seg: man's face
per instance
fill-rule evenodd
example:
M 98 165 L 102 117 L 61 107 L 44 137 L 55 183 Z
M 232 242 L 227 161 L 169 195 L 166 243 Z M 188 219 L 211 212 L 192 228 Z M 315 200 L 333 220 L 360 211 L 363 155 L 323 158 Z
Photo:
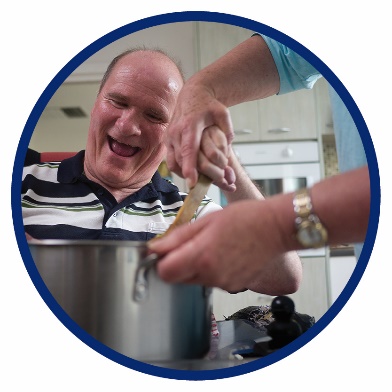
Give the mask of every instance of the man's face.
M 181 75 L 173 62 L 161 53 L 141 51 L 129 54 L 119 60 L 115 66 L 97 98 L 91 113 L 91 118 L 87 142 L 85 160 L 85 168 L 86 174 L 97 182 L 109 189 L 125 189 L 136 190 L 148 183 L 165 155 L 164 134 L 174 110 L 176 99 L 183 84 Z

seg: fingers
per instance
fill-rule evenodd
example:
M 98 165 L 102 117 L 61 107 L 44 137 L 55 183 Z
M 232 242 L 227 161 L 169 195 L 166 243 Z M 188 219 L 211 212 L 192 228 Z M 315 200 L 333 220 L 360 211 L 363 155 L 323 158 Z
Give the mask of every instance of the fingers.
M 158 238 L 148 244 L 150 250 L 164 256 L 162 257 L 157 265 L 157 269 L 158 273 L 163 280 L 173 283 L 180 282 L 186 282 L 194 279 L 196 272 L 195 267 L 199 249 L 195 243 L 194 238 L 197 234 L 199 225 L 196 225 L 196 230 L 193 223 L 192 225 L 184 225 L 173 230 L 169 235 L 169 233 L 162 238 Z M 185 257 L 186 254 L 190 257 Z
M 210 126 L 204 130 L 201 141 L 201 149 L 205 155 L 212 164 L 217 166 L 223 169 L 227 166 L 228 162 L 229 148 L 227 140 L 225 134 L 216 126 Z
M 165 234 L 161 239 L 161 237 L 157 237 L 147 243 L 149 250 L 155 253 L 161 254 L 165 254 L 175 249 L 179 246 L 184 242 L 192 239 L 193 235 L 192 225 L 183 225 L 177 228 L 173 228 L 170 233 Z
M 198 156 L 198 170 L 213 180 L 213 183 L 222 189 L 231 192 L 236 191 L 235 182 L 236 178 L 233 169 L 228 166 L 229 159 L 228 159 L 231 149 L 227 141 L 226 135 L 216 126 L 210 126 L 204 130 L 201 141 L 201 149 Z
M 198 155 L 200 148 L 200 143 L 202 135 L 197 132 L 193 132 L 186 127 L 182 133 L 181 140 L 174 144 L 170 150 L 171 158 L 170 163 L 174 168 L 181 167 L 181 176 L 187 180 L 187 183 L 190 189 L 196 184 L 198 177 L 197 165 Z
M 175 149 L 173 145 L 168 143 L 167 148 L 166 163 L 168 167 L 171 172 L 177 174 L 178 176 L 183 177 L 182 170 L 181 166 L 178 164 L 175 155 Z
M 211 163 L 204 154 L 203 152 L 199 152 L 198 158 L 198 162 L 197 166 L 199 172 L 204 174 L 211 179 L 212 179 L 213 183 L 215 183 L 224 179 L 225 172 L 224 167 L 222 168 Z
M 194 280 L 196 274 L 195 265 L 197 258 L 198 250 L 191 238 L 189 241 L 173 250 L 159 261 L 157 265 L 157 270 L 160 277 L 165 281 L 172 283 L 182 283 Z M 186 254 L 191 257 L 185 258 Z
M 240 276 L 247 269 L 241 268 L 241 271 L 232 271 L 228 265 L 220 262 L 226 258 L 218 257 L 205 249 L 208 242 L 205 233 L 198 232 L 194 238 L 180 244 L 168 254 L 161 258 L 157 265 L 157 271 L 161 279 L 170 283 L 200 284 L 209 287 L 219 287 L 224 290 L 235 292 L 245 288 L 244 281 L 245 277 Z
M 236 178 L 233 169 L 228 166 L 228 159 L 230 148 L 228 144 L 226 135 L 216 126 L 210 126 L 205 129 L 202 134 L 200 140 L 195 133 L 184 132 L 183 136 L 180 141 L 173 138 L 172 141 L 167 143 L 168 148 L 166 161 L 169 169 L 174 173 L 182 177 L 187 179 L 187 184 L 190 188 L 194 186 L 198 177 L 198 172 L 203 173 L 213 180 L 213 183 L 223 190 L 231 192 L 236 191 L 235 182 Z M 182 145 L 181 149 L 176 146 Z M 196 158 L 196 163 L 193 162 Z
M 203 152 L 212 164 L 223 169 L 228 163 L 224 164 L 225 159 L 228 155 L 227 147 L 232 141 L 234 137 L 234 133 L 229 111 L 224 105 L 211 96 L 210 91 L 201 86 L 196 100 L 195 97 L 196 92 L 194 87 L 191 89 L 183 88 L 177 106 L 167 130 L 166 140 L 167 152 L 167 163 L 170 170 L 180 176 L 186 179 L 190 188 L 196 184 L 198 176 L 197 167 L 199 151 L 202 149 L 201 144 L 202 138 L 211 125 L 216 124 L 214 131 L 208 131 L 208 140 L 206 139 Z M 215 143 L 217 147 L 212 147 Z
M 224 174 L 225 180 L 226 180 L 228 184 L 235 184 L 236 179 L 236 175 L 234 170 L 230 166 L 226 166 L 225 169 Z
M 208 177 L 212 179 L 213 184 L 226 191 L 232 192 L 236 190 L 236 175 L 234 169 L 229 166 L 221 167 L 213 164 L 206 157 L 203 152 L 199 152 L 197 164 L 197 169 L 196 173 L 203 173 Z M 193 185 L 189 187 L 192 188 Z M 188 181 L 188 185 L 190 184 Z
M 223 246 L 219 242 L 219 238 L 216 237 L 216 230 L 213 226 L 214 222 L 220 215 L 221 211 L 219 211 L 202 218 L 189 225 L 183 225 L 175 229 L 166 235 L 149 243 L 150 250 L 159 254 L 163 255 L 157 265 L 157 271 L 161 279 L 167 282 L 172 283 L 202 284 L 208 286 L 214 286 L 233 291 L 242 289 L 244 287 L 242 279 L 238 280 L 239 273 L 234 263 L 225 264 L 226 259 L 222 253 Z M 241 266 L 239 271 L 245 271 Z

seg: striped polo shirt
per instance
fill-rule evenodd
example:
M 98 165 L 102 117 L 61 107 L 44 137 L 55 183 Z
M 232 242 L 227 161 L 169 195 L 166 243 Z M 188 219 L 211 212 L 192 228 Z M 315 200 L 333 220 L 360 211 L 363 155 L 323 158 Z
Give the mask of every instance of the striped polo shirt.
M 99 239 L 145 241 L 166 230 L 174 220 L 187 194 L 179 191 L 178 187 L 171 182 L 162 178 L 157 171 L 149 183 L 123 201 L 118 203 L 111 193 L 100 185 L 88 179 L 83 173 L 84 150 L 78 154 L 61 162 L 49 162 L 31 165 L 24 168 L 22 183 L 22 206 L 23 220 L 26 233 L 37 239 Z M 205 197 L 192 220 L 199 218 L 208 213 L 222 209 L 219 205 L 215 204 L 209 197 Z

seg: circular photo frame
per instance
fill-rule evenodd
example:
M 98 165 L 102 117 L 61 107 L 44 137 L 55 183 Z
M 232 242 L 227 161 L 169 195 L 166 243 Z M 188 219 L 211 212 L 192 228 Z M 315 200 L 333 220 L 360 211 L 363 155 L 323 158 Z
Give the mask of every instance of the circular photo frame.
M 21 136 L 15 158 L 12 182 L 12 208 L 14 227 L 19 249 L 27 270 L 33 283 L 48 306 L 60 321 L 78 338 L 100 354 L 117 363 L 140 372 L 166 378 L 188 380 L 208 380 L 232 377 L 259 370 L 284 358 L 302 347 L 320 333 L 342 309 L 355 290 L 368 264 L 377 233 L 380 209 L 380 181 L 377 160 L 372 140 L 364 120 L 352 97 L 338 78 L 319 58 L 298 42 L 281 32 L 261 23 L 234 15 L 212 12 L 193 11 L 164 14 L 151 17 L 131 23 L 115 30 L 98 39 L 72 58 L 58 73 L 43 92 L 31 112 Z M 127 35 L 155 26 L 180 22 L 195 22 L 217 22 L 245 28 L 268 36 L 284 44 L 302 56 L 320 72 L 337 92 L 345 104 L 354 120 L 361 137 L 365 150 L 370 174 L 371 190 L 371 207 L 367 235 L 359 260 L 350 279 L 340 295 L 327 311 L 314 325 L 298 338 L 288 345 L 264 357 L 239 365 L 226 368 L 210 370 L 178 370 L 160 367 L 141 362 L 120 354 L 94 339 L 82 329 L 67 315 L 50 294 L 37 271 L 28 246 L 24 232 L 20 198 L 20 187 L 25 157 L 33 133 L 43 111 L 54 94 L 65 80 L 87 59 L 106 46 Z

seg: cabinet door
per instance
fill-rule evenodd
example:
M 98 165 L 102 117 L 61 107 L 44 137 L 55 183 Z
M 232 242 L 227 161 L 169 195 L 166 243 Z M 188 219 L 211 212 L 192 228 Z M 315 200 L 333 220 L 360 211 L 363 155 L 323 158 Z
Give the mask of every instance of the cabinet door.
M 297 312 L 306 314 L 315 317 L 316 321 L 328 310 L 327 282 L 326 275 L 325 257 L 302 257 L 303 267 L 303 279 L 300 287 L 298 291 L 290 296 L 294 301 Z M 223 320 L 239 310 L 249 306 L 253 306 L 270 305 L 274 297 L 249 291 L 236 294 L 231 294 L 219 289 L 214 289 L 213 294 L 213 311 L 217 320 Z
M 235 131 L 235 142 L 272 141 L 317 139 L 317 123 L 314 90 L 301 90 L 292 93 L 244 103 L 229 108 Z M 205 67 L 251 36 L 253 31 L 230 25 L 211 22 L 199 22 L 197 26 L 199 68 Z
M 350 256 L 340 256 L 330 257 L 329 260 L 330 285 L 331 289 L 331 304 L 335 302 L 347 284 L 356 266 L 357 262 L 357 258 L 354 255 Z
M 328 309 L 328 293 L 327 286 L 326 263 L 326 257 L 302 257 L 303 267 L 303 279 L 298 291 L 290 296 L 295 303 L 297 312 L 307 314 L 315 317 L 316 320 L 320 319 Z
M 259 110 L 260 140 L 264 141 L 295 140 L 302 140 L 317 139 L 317 118 L 315 98 L 313 90 L 306 90 L 305 89 L 281 95 L 277 95 L 264 99 L 258 101 Z
M 198 22 L 198 30 L 197 35 L 198 39 L 199 59 L 199 69 L 203 68 L 213 62 L 239 44 L 251 36 L 254 32 L 250 30 L 235 26 L 226 24 L 211 22 Z M 235 131 L 235 142 L 245 142 L 258 141 L 260 136 L 259 133 L 259 117 L 258 113 L 259 109 L 257 100 L 240 104 L 233 107 L 229 108 Z

